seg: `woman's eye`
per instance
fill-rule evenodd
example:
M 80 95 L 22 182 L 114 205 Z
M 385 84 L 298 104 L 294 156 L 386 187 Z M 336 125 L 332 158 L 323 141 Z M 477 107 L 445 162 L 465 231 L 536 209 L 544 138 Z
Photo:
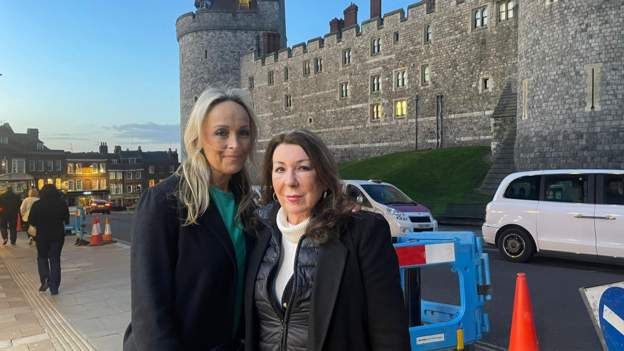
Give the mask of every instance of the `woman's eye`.
M 215 131 L 215 135 L 220 136 L 226 136 L 228 135 L 228 131 L 225 129 L 218 129 Z
M 275 168 L 273 172 L 278 173 L 280 173 L 284 171 L 284 168 L 282 167 L 279 167 Z
M 239 131 L 239 135 L 242 136 L 247 137 L 251 135 L 250 131 L 246 129 L 243 129 Z
M 312 167 L 307 165 L 302 165 L 298 168 L 303 171 L 308 171 L 312 170 Z

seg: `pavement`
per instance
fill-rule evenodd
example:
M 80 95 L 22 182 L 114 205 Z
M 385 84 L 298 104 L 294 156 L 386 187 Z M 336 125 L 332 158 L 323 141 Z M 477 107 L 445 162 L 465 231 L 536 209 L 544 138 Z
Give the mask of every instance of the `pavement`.
M 122 350 L 122 337 L 130 319 L 130 246 L 123 243 L 116 243 L 94 247 L 73 245 L 76 236 L 67 236 L 61 256 L 62 278 L 58 296 L 51 296 L 49 291 L 39 293 L 38 288 L 40 284 L 37 271 L 35 246 L 29 246 L 25 233 L 19 233 L 16 246 L 0 246 L 0 350 L 22 351 L 57 350 L 70 350 L 74 351 L 91 350 L 105 351 Z

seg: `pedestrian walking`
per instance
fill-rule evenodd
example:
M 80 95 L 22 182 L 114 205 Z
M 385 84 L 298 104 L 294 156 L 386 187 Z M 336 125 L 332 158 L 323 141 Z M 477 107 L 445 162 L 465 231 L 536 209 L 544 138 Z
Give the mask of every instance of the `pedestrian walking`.
M 255 208 L 249 178 L 245 164 L 254 147 L 257 136 L 257 127 L 252 109 L 240 90 L 224 91 L 209 89 L 200 95 L 191 112 L 183 137 L 187 157 L 175 174 L 144 193 L 135 213 L 131 252 L 131 322 L 126 331 L 123 342 L 125 351 L 234 351 L 240 348 L 243 333 L 242 308 L 246 256 L 254 243 L 249 234 Z
M 20 206 L 20 212 L 22 220 L 22 228 L 28 228 L 29 214 L 32 206 L 35 202 L 39 200 L 37 188 L 31 188 L 28 192 L 28 196 L 23 200 Z M 32 245 L 33 237 L 27 234 L 29 241 L 29 245 Z
M 264 179 L 262 201 L 267 205 L 259 211 L 258 240 L 249 258 L 246 285 L 245 309 L 246 327 L 245 351 L 287 350 L 328 351 L 356 350 L 361 351 L 408 351 L 410 346 L 407 318 L 400 282 L 398 261 L 392 245 L 389 226 L 382 216 L 366 211 L 353 211 L 353 206 L 342 193 L 336 165 L 330 151 L 316 135 L 304 130 L 296 130 L 273 138 L 267 145 L 261 173 Z
M 2 210 L 0 217 L 0 230 L 3 241 L 3 245 L 7 245 L 10 238 L 11 245 L 16 245 L 17 233 L 17 217 L 19 213 L 20 203 L 20 197 L 14 193 L 11 187 L 7 187 L 7 190 L 0 197 L 0 206 Z
M 58 293 L 61 280 L 61 271 L 60 258 L 65 238 L 64 225 L 69 223 L 69 212 L 67 204 L 61 199 L 61 194 L 53 184 L 47 184 L 40 190 L 40 199 L 32 205 L 29 215 L 29 224 L 35 227 L 37 232 L 35 238 L 37 253 L 37 258 L 38 270 L 41 283 L 39 291 L 46 291 L 49 287 L 51 295 L 57 295 Z

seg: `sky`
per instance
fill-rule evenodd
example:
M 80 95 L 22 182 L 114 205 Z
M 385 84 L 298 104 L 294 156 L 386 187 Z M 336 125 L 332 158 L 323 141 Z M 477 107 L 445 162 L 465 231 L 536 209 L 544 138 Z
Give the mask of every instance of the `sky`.
M 116 145 L 132 149 L 154 150 L 179 149 L 179 75 L 178 46 L 175 33 L 175 21 L 180 15 L 194 10 L 194 0 L 66 0 L 44 1 L 0 0 L 0 124 L 8 122 L 16 133 L 25 133 L 27 128 L 38 128 L 41 140 L 50 148 L 76 152 L 97 151 L 100 142 L 107 142 L 110 150 Z M 352 2 L 359 6 L 358 19 L 360 23 L 370 17 L 369 0 L 285 0 L 288 46 L 327 34 L 330 19 L 342 16 L 342 11 Z M 382 13 L 409 6 L 419 0 L 382 0 Z

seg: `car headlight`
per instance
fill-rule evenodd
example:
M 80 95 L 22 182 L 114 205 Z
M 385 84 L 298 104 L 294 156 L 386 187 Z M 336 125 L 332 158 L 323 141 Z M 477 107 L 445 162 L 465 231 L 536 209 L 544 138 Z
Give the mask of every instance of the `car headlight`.
M 395 217 L 397 220 L 402 221 L 409 221 L 409 217 L 404 213 L 396 210 L 395 209 L 390 207 L 386 207 L 387 212 Z

